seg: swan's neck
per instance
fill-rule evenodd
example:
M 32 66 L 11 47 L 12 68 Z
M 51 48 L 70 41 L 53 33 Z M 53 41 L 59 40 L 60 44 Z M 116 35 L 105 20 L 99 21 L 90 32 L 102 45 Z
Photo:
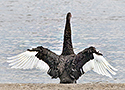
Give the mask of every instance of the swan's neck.
M 67 55 L 74 54 L 73 48 L 72 44 L 71 33 L 70 20 L 67 20 L 66 23 L 65 27 L 64 36 L 63 48 L 62 55 Z

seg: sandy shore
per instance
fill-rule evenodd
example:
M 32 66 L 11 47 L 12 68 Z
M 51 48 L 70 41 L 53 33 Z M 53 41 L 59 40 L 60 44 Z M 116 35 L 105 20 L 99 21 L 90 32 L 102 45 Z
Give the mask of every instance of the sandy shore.
M 120 84 L 122 83 L 117 84 L 115 83 L 116 84 L 110 83 L 87 83 L 83 84 L 0 84 L 0 90 L 125 90 L 125 83 Z

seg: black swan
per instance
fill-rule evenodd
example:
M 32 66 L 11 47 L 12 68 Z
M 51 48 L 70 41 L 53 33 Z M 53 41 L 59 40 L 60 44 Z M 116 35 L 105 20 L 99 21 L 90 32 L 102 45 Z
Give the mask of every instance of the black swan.
M 113 74 L 114 75 L 117 73 L 113 72 L 118 70 L 116 69 L 109 64 L 104 58 L 102 54 L 98 51 L 97 51 L 95 47 L 91 46 L 91 47 L 85 49 L 77 54 L 74 53 L 72 44 L 71 35 L 71 27 L 70 25 L 71 13 L 69 12 L 66 17 L 66 23 L 64 33 L 64 38 L 62 54 L 60 55 L 58 55 L 48 49 L 41 46 L 35 47 L 37 48 L 27 49 L 27 51 L 20 54 L 16 56 L 8 58 L 9 59 L 11 59 L 7 62 L 11 63 L 8 65 L 12 67 L 10 68 L 23 69 L 27 69 L 38 68 L 42 70 L 44 70 L 53 78 L 58 78 L 60 79 L 60 83 L 76 83 L 80 76 L 87 72 L 87 71 L 92 70 L 99 74 L 105 75 L 112 78 L 112 77 L 109 73 Z

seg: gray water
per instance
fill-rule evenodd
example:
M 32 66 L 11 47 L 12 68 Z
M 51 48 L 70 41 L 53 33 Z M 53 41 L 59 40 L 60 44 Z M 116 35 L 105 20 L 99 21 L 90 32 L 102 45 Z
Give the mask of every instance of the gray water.
M 111 65 L 118 69 L 117 75 L 113 76 L 112 79 L 105 76 L 99 75 L 92 71 L 88 72 L 78 79 L 78 83 L 99 82 L 123 83 L 125 83 L 125 29 L 125 0 L 0 0 L 0 83 L 59 83 L 59 79 L 53 79 L 45 73 L 37 69 L 29 70 L 21 70 L 11 69 L 8 65 L 7 61 L 7 57 L 13 56 L 25 51 L 32 46 L 36 46 L 41 45 L 59 54 L 61 53 L 63 40 L 63 35 L 65 23 L 65 19 L 66 13 L 70 11 L 73 17 L 71 21 L 72 25 L 72 37 L 74 49 L 76 54 L 81 51 L 85 48 L 90 46 L 94 46 L 104 54 L 104 56 Z

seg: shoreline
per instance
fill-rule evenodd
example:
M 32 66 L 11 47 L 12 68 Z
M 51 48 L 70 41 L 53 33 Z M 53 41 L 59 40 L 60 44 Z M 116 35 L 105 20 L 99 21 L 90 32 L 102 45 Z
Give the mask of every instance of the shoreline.
M 53 83 L 48 84 L 34 83 L 0 83 L 0 90 L 125 90 L 125 83 L 92 83 L 76 84 L 51 84 Z

